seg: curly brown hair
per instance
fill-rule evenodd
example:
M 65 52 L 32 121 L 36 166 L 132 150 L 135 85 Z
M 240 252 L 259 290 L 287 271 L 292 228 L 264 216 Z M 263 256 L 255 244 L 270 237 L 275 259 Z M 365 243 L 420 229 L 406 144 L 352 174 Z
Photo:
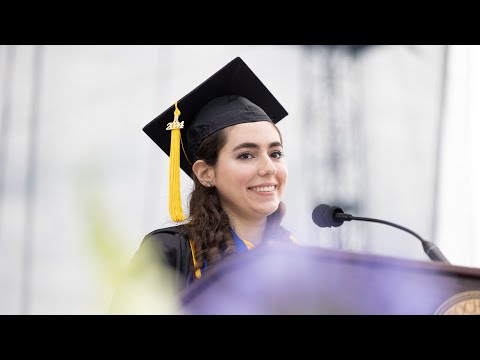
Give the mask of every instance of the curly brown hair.
M 229 257 L 236 253 L 236 246 L 230 228 L 230 221 L 227 213 L 223 210 L 218 193 L 215 187 L 204 187 L 193 173 L 194 187 L 190 197 L 189 207 L 190 211 L 190 222 L 184 228 L 185 235 L 193 241 L 196 265 L 192 270 L 194 272 L 198 269 L 203 269 L 205 259 L 208 265 L 206 270 L 210 269 L 222 259 Z M 197 151 L 195 160 L 203 160 L 210 166 L 215 166 L 220 151 L 227 142 L 227 132 L 225 128 L 212 134 L 201 143 Z M 285 240 L 289 238 L 289 232 L 279 225 L 285 213 L 285 205 L 280 201 L 278 209 L 268 216 L 264 239 Z M 279 133 L 281 143 L 282 141 L 281 133 L 272 121 L 272 124 Z

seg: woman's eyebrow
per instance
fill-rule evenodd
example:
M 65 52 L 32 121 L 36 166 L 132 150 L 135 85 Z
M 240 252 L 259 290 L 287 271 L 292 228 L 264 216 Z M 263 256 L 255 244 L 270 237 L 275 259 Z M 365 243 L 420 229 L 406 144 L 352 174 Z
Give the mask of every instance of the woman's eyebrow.
M 254 148 L 258 149 L 259 147 L 259 145 L 255 143 L 254 143 L 244 142 L 246 143 L 242 143 L 236 146 L 233 150 L 234 151 L 244 148 Z
M 244 142 L 246 143 L 242 143 L 236 146 L 233 150 L 234 151 L 244 148 L 252 148 L 259 149 L 259 145 L 255 143 Z M 282 144 L 279 142 L 278 141 L 270 143 L 269 148 L 281 146 L 279 147 L 282 147 Z

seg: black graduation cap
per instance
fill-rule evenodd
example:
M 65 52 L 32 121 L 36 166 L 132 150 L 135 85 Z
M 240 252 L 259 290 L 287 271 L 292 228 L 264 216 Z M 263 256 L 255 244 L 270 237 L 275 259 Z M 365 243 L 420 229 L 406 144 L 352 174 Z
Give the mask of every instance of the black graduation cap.
M 146 125 L 143 130 L 170 158 L 170 198 L 172 198 L 172 170 L 172 161 L 175 153 L 179 150 L 179 157 L 180 167 L 192 178 L 192 165 L 197 159 L 195 155 L 199 145 L 206 137 L 219 130 L 236 124 L 248 122 L 270 120 L 275 123 L 289 114 L 239 56 L 230 62 Z M 178 122 L 174 122 L 174 115 Z M 177 129 L 182 124 L 183 128 Z
M 275 124 L 277 122 L 289 114 L 239 56 L 237 57 L 177 102 L 177 106 L 181 113 L 179 121 L 184 123 L 181 139 L 188 161 L 181 150 L 180 166 L 191 178 L 192 174 L 191 167 L 196 159 L 194 153 L 202 141 L 209 135 L 223 128 L 240 123 L 267 119 L 261 117 L 258 109 L 251 109 L 247 102 L 238 101 L 231 103 L 232 98 L 223 101 L 218 100 L 210 105 L 210 109 L 201 112 L 203 116 L 197 116 L 202 108 L 212 100 L 227 95 L 238 95 L 244 97 L 264 111 Z M 174 104 L 142 128 L 145 133 L 168 155 L 170 154 L 170 131 L 166 130 L 167 124 L 173 121 L 175 106 Z

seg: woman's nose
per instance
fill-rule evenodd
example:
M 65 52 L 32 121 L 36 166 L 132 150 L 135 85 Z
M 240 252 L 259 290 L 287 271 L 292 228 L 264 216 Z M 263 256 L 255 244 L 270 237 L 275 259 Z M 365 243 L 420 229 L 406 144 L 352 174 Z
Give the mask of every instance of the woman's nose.
M 259 174 L 262 176 L 271 175 L 275 175 L 277 171 L 277 168 L 270 157 L 269 155 L 262 157 L 261 163 L 260 165 Z

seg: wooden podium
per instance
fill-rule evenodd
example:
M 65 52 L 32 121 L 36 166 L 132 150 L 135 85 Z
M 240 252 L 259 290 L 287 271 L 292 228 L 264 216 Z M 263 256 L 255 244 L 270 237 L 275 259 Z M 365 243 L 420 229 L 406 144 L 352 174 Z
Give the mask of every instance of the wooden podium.
M 227 260 L 186 290 L 182 295 L 183 308 L 187 314 L 370 314 L 480 314 L 480 269 L 450 265 L 445 263 L 409 260 L 391 257 L 289 244 L 268 243 Z

